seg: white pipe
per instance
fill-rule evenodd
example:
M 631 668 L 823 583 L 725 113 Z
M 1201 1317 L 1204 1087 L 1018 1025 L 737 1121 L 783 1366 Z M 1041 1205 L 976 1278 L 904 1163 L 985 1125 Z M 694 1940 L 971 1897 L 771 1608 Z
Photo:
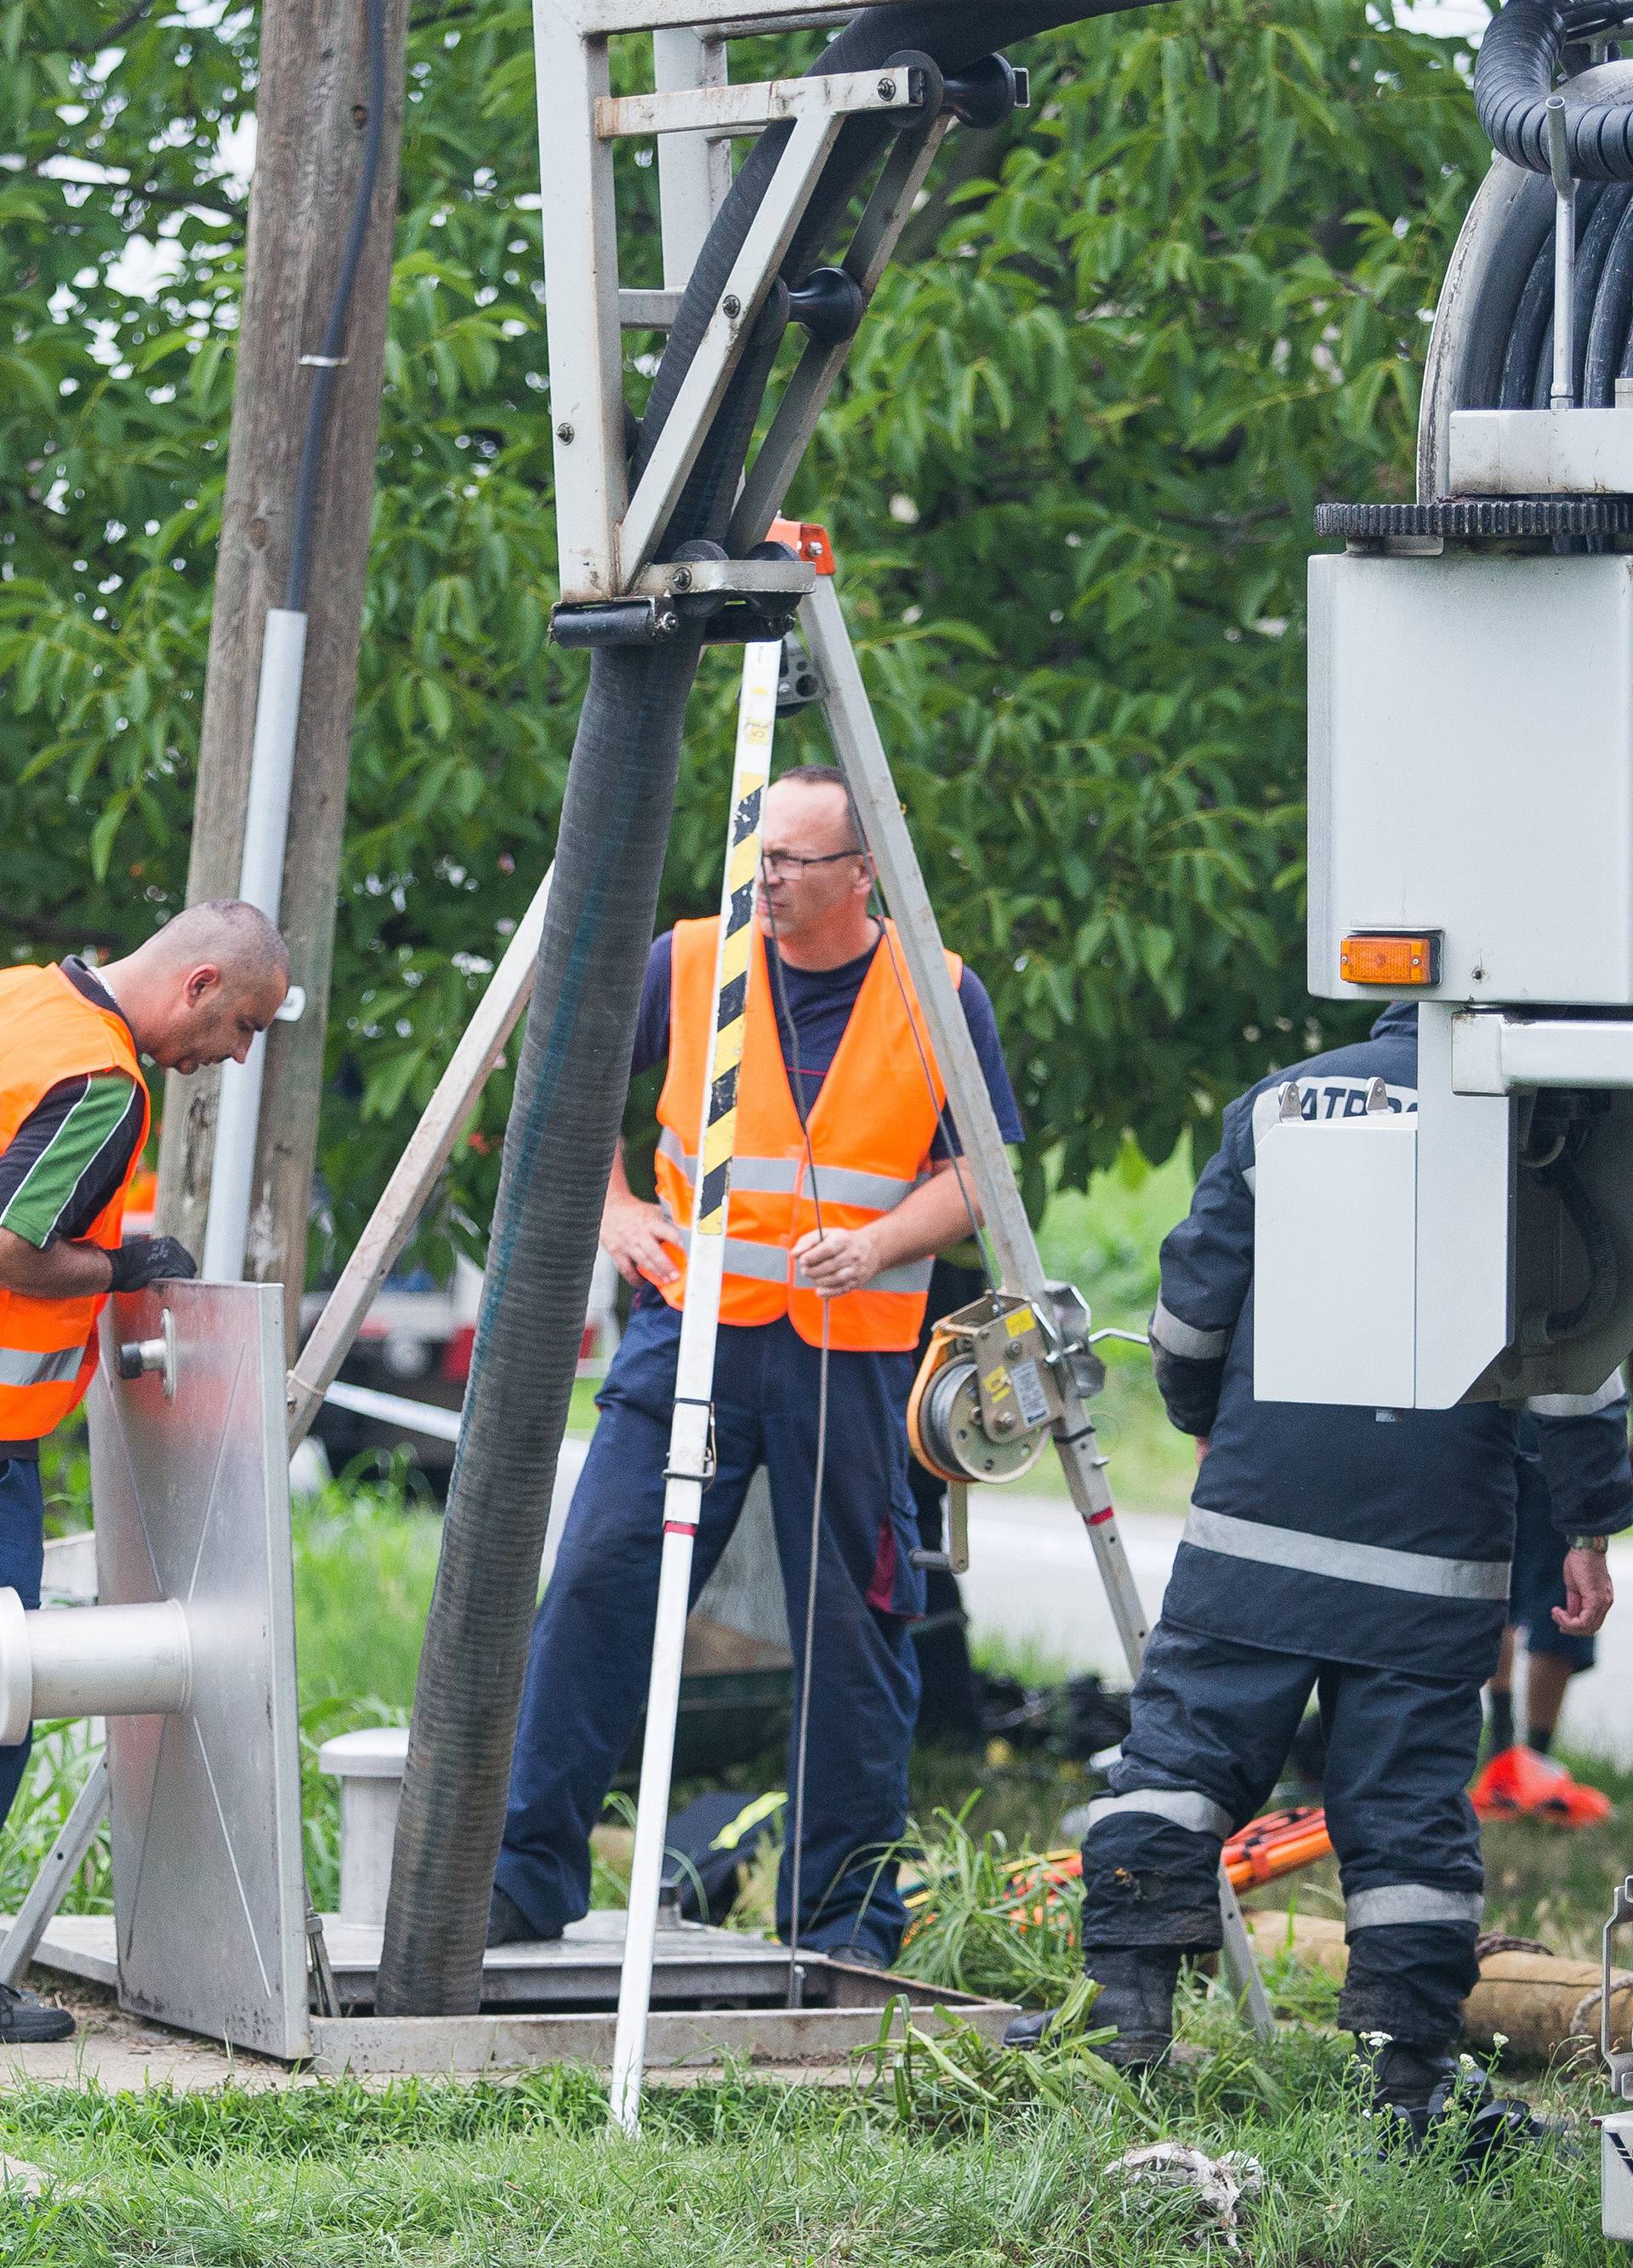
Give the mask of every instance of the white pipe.
M 461 1410 L 427 1404 L 373 1388 L 335 1381 L 326 1388 L 322 1399 L 334 1406 L 452 1443 L 458 1443 L 461 1425 Z
M 192 1646 L 185 1609 L 174 1600 L 137 1605 L 26 1610 L 15 1589 L 0 1589 L 0 1745 L 16 1745 L 39 1719 L 177 1712 L 188 1707 L 192 1683 Z
M 1545 111 L 1546 140 L 1556 199 L 1553 360 L 1550 406 L 1556 410 L 1574 407 L 1574 298 L 1576 239 L 1576 185 L 1570 173 L 1568 133 L 1562 95 L 1549 96 Z
M 276 922 L 278 917 L 292 785 L 308 618 L 305 613 L 273 608 L 266 615 L 239 895 Z M 208 1280 L 235 1283 L 243 1278 L 265 1057 L 265 1035 L 256 1037 L 245 1064 L 225 1063 L 222 1072 L 202 1272 Z
M 710 1403 L 724 1265 L 727 1208 L 702 1216 L 703 1162 L 710 1152 L 710 1100 L 716 1079 L 727 1066 L 721 1051 L 718 1011 L 732 898 L 747 873 L 757 879 L 761 799 L 769 774 L 781 652 L 780 640 L 746 647 L 722 893 L 708 1064 L 702 1098 L 697 1151 L 700 1166 L 688 1252 L 664 1507 L 660 1574 L 609 2099 L 611 2122 L 628 2133 L 637 2130 L 692 1560 L 702 1490 L 709 1474 Z

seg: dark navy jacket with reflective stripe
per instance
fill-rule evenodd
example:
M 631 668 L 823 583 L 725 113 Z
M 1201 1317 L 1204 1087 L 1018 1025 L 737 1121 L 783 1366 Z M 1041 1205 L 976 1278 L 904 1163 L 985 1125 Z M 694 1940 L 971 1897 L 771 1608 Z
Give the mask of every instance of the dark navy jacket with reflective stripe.
M 1165 1240 L 1152 1340 L 1158 1380 L 1173 1423 L 1210 1441 L 1163 1607 L 1165 1621 L 1203 1633 L 1335 1660 L 1482 1680 L 1493 1668 L 1506 1614 L 1520 1413 L 1486 1403 L 1379 1420 L 1372 1409 L 1256 1402 L 1253 1390 L 1254 1150 L 1289 1078 L 1298 1081 L 1307 1115 L 1359 1115 L 1373 1079 L 1384 1079 L 1392 1110 L 1416 1108 L 1416 1006 L 1397 1004 L 1379 1019 L 1370 1039 L 1276 1073 L 1227 1108 L 1220 1148 L 1200 1176 L 1188 1217 Z M 1627 1454 L 1627 1398 L 1614 1377 L 1599 1395 L 1570 1404 L 1555 1396 L 1533 1405 L 1556 1525 L 1563 1533 L 1613 1531 L 1633 1521 L 1633 1480 Z

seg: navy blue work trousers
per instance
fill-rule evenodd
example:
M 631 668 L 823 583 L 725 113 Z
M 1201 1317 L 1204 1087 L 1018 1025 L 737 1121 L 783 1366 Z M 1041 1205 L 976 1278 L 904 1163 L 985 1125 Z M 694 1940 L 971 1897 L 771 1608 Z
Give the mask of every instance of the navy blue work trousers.
M 662 1514 L 680 1317 L 651 1292 L 637 1304 L 598 1400 L 601 1413 L 532 1636 L 497 1883 L 537 1928 L 554 1931 L 588 1911 L 591 1874 L 589 1837 L 647 1696 L 661 1550 Z M 829 1356 L 828 1425 L 817 1584 L 801 1894 L 801 1940 L 813 1948 L 893 1958 L 905 1922 L 891 1852 L 905 1825 L 908 1766 L 920 1685 L 908 1624 L 923 1609 L 923 1579 L 908 1557 L 918 1536 L 907 1476 L 905 1406 L 915 1368 L 912 1355 L 835 1351 Z M 717 1471 L 702 1495 L 693 1572 L 694 1600 L 727 1544 L 756 1467 L 767 1468 L 798 1688 L 804 1638 L 818 1412 L 818 1355 L 783 1320 L 759 1327 L 721 1326 L 713 1381 Z M 778 1930 L 786 1938 L 791 1916 L 790 1865 L 785 1855 L 778 1892 Z
M 1109 1777 L 1112 1800 L 1095 1806 L 1084 1846 L 1084 1949 L 1091 1975 L 1095 1948 L 1217 1948 L 1220 1941 L 1217 1871 L 1223 1835 L 1247 1824 L 1273 1792 L 1312 1691 L 1317 1697 L 1328 1747 L 1322 1799 L 1344 1892 L 1350 1965 L 1338 2011 L 1342 2024 L 1438 2048 L 1459 2036 L 1461 2004 L 1477 1977 L 1474 1955 L 1483 1881 L 1479 1830 L 1465 1788 L 1475 1765 L 1482 1723 L 1480 1686 L 1394 1669 L 1342 1664 L 1239 1644 L 1159 1623 L 1132 1696 L 1132 1727 Z
M 40 1606 L 43 1557 L 43 1502 L 39 1469 L 34 1462 L 14 1458 L 0 1461 L 0 1587 L 16 1590 L 26 1609 Z M 14 1746 L 0 1746 L 0 1822 L 8 1814 L 26 1771 L 32 1743 L 31 1734 Z

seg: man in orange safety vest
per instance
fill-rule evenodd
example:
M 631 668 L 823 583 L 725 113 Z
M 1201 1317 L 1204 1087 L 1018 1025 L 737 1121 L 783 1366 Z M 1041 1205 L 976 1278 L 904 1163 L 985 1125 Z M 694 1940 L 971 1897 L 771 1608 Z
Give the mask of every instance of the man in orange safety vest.
M 189 908 L 126 957 L 93 970 L 77 956 L 50 967 L 24 965 L 0 971 L 0 1587 L 16 1590 L 26 1608 L 38 1608 L 44 1541 L 39 1444 L 82 1400 L 97 1362 L 97 1320 L 110 1294 L 196 1273 L 194 1259 L 175 1238 L 121 1235 L 126 1195 L 140 1167 L 151 1115 L 139 1056 L 182 1072 L 247 1055 L 252 1041 L 274 1019 L 289 987 L 290 956 L 276 926 L 250 904 L 222 900 Z M 74 2030 L 72 2016 L 0 1984 L 0 2043 L 62 2038 Z M 0 1749 L 0 1820 L 13 1802 L 30 1752 L 28 1741 Z
M 717 1469 L 702 1498 L 693 1597 L 719 1560 L 757 1467 L 767 1469 L 798 1685 L 804 1650 L 822 1343 L 828 1344 L 829 1428 L 820 1512 L 799 1932 L 801 1943 L 879 1967 L 894 1957 L 906 1916 L 894 1881 L 919 1683 L 909 1626 L 923 1608 L 904 1417 L 934 1255 L 972 1234 L 974 1197 L 918 1003 L 894 932 L 870 910 L 873 880 L 841 772 L 806 766 L 779 777 L 766 795 L 756 928 L 748 977 L 713 1397 Z M 658 1108 L 657 1203 L 635 1196 L 619 1157 L 606 1198 L 600 1240 L 636 1294 L 629 1327 L 599 1397 L 600 1417 L 533 1633 L 489 1930 L 491 1943 L 551 1938 L 588 1909 L 591 1830 L 640 1714 L 655 1618 L 664 1488 L 713 998 L 717 921 L 683 921 L 652 946 L 631 1069 L 667 1065 Z M 952 954 L 948 963 L 1005 1138 L 1021 1134 L 988 995 Z M 777 1904 L 781 1933 L 791 1930 L 791 1867 L 785 1859 Z

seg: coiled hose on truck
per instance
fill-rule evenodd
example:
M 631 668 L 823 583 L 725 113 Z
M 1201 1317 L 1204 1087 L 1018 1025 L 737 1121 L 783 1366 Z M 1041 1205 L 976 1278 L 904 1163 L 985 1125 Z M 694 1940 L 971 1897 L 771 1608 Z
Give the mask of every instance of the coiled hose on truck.
M 637 1009 L 673 809 L 686 703 L 699 660 L 701 633 L 686 627 L 653 648 L 596 652 L 568 776 L 551 894 L 519 1057 L 462 1427 L 446 1507 L 442 1551 L 418 1677 L 375 2006 L 380 2014 L 467 2013 L 478 2008 L 489 1896 L 501 1839 L 511 1750 L 557 1455 L 566 1422 L 604 1196 L 622 1114 Z M 1018 39 L 1153 0 L 1070 0 L 1070 5 L 951 0 L 951 4 L 865 7 L 824 51 L 815 72 L 872 70 L 903 49 L 921 49 L 950 73 Z M 719 409 L 659 549 L 666 556 L 684 539 L 722 539 L 787 310 L 784 294 L 775 291 Z M 701 254 L 654 380 L 636 453 L 638 469 L 660 431 L 788 136 L 768 130 L 742 166 Z M 896 130 L 886 119 L 862 114 L 844 125 L 781 272 L 798 283 L 836 230 L 850 197 Z

